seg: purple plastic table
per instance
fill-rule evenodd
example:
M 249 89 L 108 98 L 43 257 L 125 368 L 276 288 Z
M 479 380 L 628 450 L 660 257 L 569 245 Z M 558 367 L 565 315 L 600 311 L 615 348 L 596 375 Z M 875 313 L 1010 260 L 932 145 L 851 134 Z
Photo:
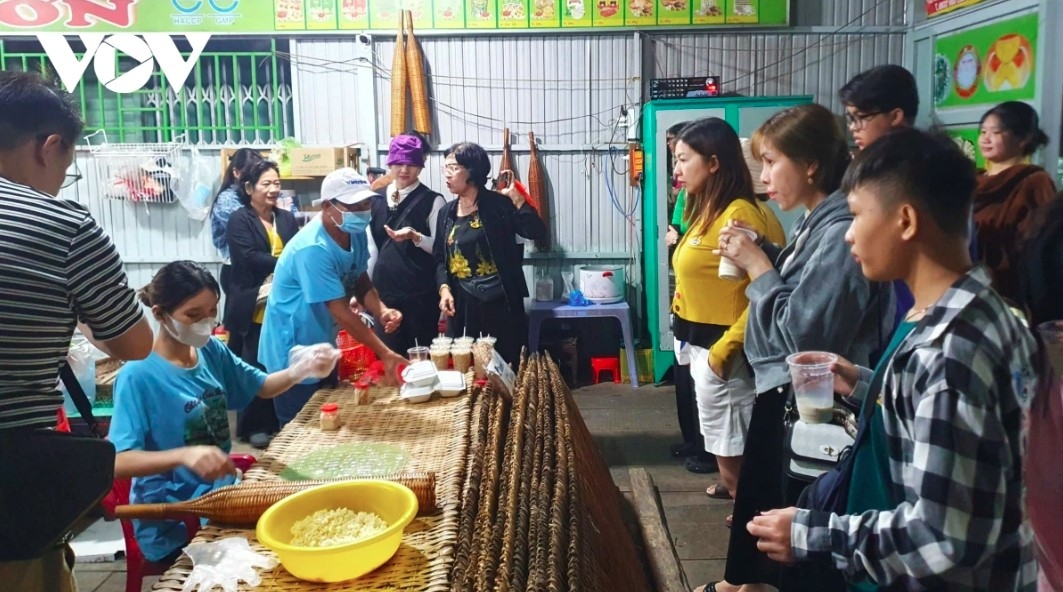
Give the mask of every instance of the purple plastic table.
M 541 324 L 544 320 L 553 319 L 574 319 L 612 317 L 617 319 L 620 323 L 625 345 L 628 370 L 633 388 L 638 388 L 637 369 L 632 331 L 630 320 L 630 308 L 626 302 L 620 302 L 609 304 L 593 304 L 589 306 L 570 306 L 561 301 L 533 301 L 531 307 L 529 315 L 529 351 L 534 352 L 538 351 L 539 338 Z

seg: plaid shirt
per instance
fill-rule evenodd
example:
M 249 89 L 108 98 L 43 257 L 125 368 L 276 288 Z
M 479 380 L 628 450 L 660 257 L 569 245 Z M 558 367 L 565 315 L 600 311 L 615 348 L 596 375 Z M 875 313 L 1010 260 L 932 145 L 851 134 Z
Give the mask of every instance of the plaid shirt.
M 883 423 L 887 435 L 893 498 L 903 500 L 895 510 L 841 516 L 818 511 L 798 510 L 792 528 L 792 544 L 797 560 L 828 559 L 852 581 L 869 579 L 879 585 L 911 590 L 1034 590 L 1036 577 L 1032 532 L 1024 516 L 1022 487 L 1023 417 L 1036 383 L 1033 337 L 990 286 L 986 272 L 979 268 L 960 279 L 949 289 L 899 347 L 888 368 L 882 391 Z

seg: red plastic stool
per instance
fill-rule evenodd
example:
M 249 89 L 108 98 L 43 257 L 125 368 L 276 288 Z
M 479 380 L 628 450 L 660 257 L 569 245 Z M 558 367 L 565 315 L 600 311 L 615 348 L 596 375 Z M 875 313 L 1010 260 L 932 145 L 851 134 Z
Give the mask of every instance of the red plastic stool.
M 595 384 L 598 384 L 600 380 L 600 374 L 603 372 L 611 372 L 613 377 L 613 383 L 621 383 L 619 358 L 613 357 L 594 358 L 592 357 L 590 361 Z

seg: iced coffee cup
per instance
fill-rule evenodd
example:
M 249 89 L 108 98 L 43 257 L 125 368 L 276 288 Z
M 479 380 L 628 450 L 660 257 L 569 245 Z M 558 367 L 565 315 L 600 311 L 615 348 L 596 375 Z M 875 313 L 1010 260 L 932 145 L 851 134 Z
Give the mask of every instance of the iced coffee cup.
M 454 339 L 453 347 L 458 348 L 471 348 L 475 342 L 475 338 L 470 336 L 465 336 Z
M 441 347 L 450 348 L 455 340 L 449 337 L 440 336 L 432 339 L 432 347 Z
M 470 368 L 473 364 L 473 357 L 471 348 L 467 347 L 456 347 L 450 351 L 453 359 L 454 370 L 455 370 L 463 374 L 467 373 Z
M 450 355 L 450 350 L 449 346 L 434 346 L 429 350 L 429 355 L 431 360 L 437 369 L 442 371 L 449 369 Z
M 834 397 L 834 375 L 830 366 L 837 361 L 837 355 L 825 352 L 801 352 L 787 357 L 786 361 L 790 368 L 791 378 L 800 419 L 806 423 L 829 423 L 833 417 Z
M 736 281 L 744 280 L 747 276 L 747 272 L 743 269 L 734 264 L 731 260 L 722 255 L 720 259 L 718 278 Z M 757 233 L 753 230 L 730 225 L 728 228 L 734 231 L 747 235 L 751 240 L 755 241 L 758 237 Z

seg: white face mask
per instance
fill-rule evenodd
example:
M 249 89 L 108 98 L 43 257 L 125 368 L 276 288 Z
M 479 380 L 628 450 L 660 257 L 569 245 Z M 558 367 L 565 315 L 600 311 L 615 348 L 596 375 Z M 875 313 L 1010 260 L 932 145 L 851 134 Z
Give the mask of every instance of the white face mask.
M 171 326 L 164 323 L 163 325 L 178 342 L 199 349 L 207 344 L 213 332 L 216 322 L 215 317 L 209 317 L 195 323 L 189 324 L 183 323 L 170 317 Z

